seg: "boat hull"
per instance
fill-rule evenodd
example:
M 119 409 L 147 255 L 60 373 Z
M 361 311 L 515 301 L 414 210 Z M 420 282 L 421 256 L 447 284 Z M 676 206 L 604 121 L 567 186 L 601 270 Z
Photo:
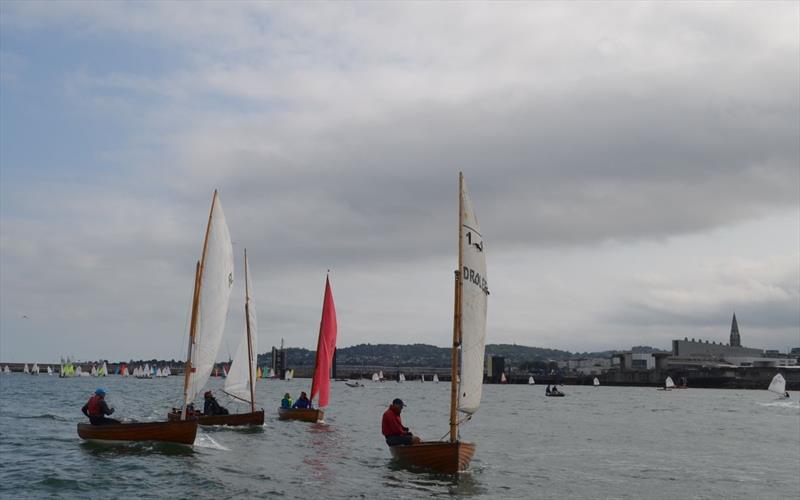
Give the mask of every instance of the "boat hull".
M 84 440 L 113 441 L 156 441 L 192 445 L 195 439 L 198 425 L 196 420 L 186 420 L 188 421 L 127 423 L 100 425 L 93 425 L 85 423 L 76 424 L 78 435 Z
M 319 409 L 287 409 L 279 408 L 279 420 L 298 420 L 308 422 L 317 422 L 323 420 L 324 416 L 324 411 Z
M 201 416 L 189 417 L 196 419 L 201 426 L 215 426 L 219 425 L 236 426 L 263 425 L 264 421 L 264 409 L 254 412 L 240 413 L 224 415 Z M 172 412 L 168 414 L 168 421 L 180 421 L 180 412 Z
M 547 397 L 563 397 L 566 395 L 563 393 L 560 393 L 556 394 L 546 394 Z
M 443 473 L 455 473 L 465 470 L 469 464 L 475 452 L 476 447 L 474 443 L 458 442 L 424 442 L 419 444 L 391 446 L 390 450 L 394 458 L 405 465 L 429 469 Z

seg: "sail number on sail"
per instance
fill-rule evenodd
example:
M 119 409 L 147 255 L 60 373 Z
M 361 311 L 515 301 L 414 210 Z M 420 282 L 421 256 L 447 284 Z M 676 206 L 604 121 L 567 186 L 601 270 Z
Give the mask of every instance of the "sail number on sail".
M 489 295 L 488 286 L 485 278 L 480 275 L 480 273 L 473 270 L 466 266 L 463 266 L 463 278 L 479 287 L 485 294 Z

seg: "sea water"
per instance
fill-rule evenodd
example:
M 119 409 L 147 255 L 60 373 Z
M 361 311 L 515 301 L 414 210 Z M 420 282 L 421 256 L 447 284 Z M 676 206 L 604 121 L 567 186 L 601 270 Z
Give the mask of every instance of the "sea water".
M 310 390 L 310 379 L 258 381 L 257 403 L 267 411 L 265 425 L 257 428 L 200 428 L 193 447 L 150 443 L 100 444 L 80 440 L 75 425 L 85 420 L 79 410 L 98 385 L 106 388 L 115 418 L 146 420 L 164 419 L 168 410 L 180 400 L 182 377 L 142 380 L 118 377 L 61 379 L 44 375 L 4 374 L 0 376 L 0 496 L 7 498 L 85 497 L 90 498 L 410 498 L 451 497 L 460 498 L 611 499 L 800 498 L 800 394 L 793 392 L 787 402 L 765 391 L 695 389 L 659 391 L 653 388 L 564 386 L 565 398 L 548 398 L 542 385 L 486 385 L 480 410 L 462 428 L 462 439 L 478 444 L 468 472 L 450 476 L 408 470 L 393 461 L 380 433 L 381 415 L 393 398 L 400 397 L 408 404 L 402 415 L 405 424 L 425 439 L 440 439 L 448 430 L 449 384 L 415 381 L 375 383 L 367 380 L 363 388 L 349 388 L 342 382 L 332 382 L 331 404 L 326 410 L 324 423 L 278 422 L 276 409 L 283 394 Z M 211 378 L 210 387 L 221 399 L 222 379 Z

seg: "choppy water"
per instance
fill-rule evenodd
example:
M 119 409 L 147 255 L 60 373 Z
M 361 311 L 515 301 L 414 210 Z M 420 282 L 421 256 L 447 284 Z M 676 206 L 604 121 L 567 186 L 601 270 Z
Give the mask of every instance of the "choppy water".
M 233 497 L 392 498 L 456 497 L 471 498 L 612 498 L 617 499 L 800 498 L 800 394 L 794 392 L 790 401 L 778 401 L 766 391 L 705 390 L 693 389 L 664 392 L 649 388 L 565 387 L 566 398 L 545 398 L 543 386 L 485 386 L 482 408 L 462 430 L 463 439 L 477 443 L 477 452 L 469 470 L 454 477 L 407 471 L 393 462 L 380 434 L 380 416 L 393 397 L 402 397 L 408 404 L 403 421 L 424 438 L 437 439 L 447 432 L 449 383 L 368 383 L 366 388 L 351 388 L 335 381 L 325 424 L 277 421 L 275 408 L 283 393 L 309 389 L 310 380 L 259 382 L 258 397 L 267 411 L 266 425 L 259 429 L 201 428 L 194 447 L 150 444 L 111 445 L 82 442 L 76 434 L 75 424 L 83 419 L 79 409 L 98 384 L 106 388 L 117 418 L 159 419 L 178 401 L 182 379 L 61 378 L 13 374 L 0 376 L 0 496 L 11 498 L 44 497 L 229 498 Z M 212 379 L 212 390 L 220 387 L 222 380 Z

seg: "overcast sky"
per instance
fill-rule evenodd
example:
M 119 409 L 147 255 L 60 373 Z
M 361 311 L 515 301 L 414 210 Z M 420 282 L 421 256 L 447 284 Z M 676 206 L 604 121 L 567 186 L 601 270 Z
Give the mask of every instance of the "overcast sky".
M 54 361 L 64 354 L 85 359 L 184 358 L 194 274 L 213 191 L 218 188 L 234 242 L 237 275 L 220 359 L 234 352 L 243 324 L 241 250 L 248 248 L 258 313 L 260 353 L 277 344 L 315 348 L 327 268 L 338 312 L 339 347 L 363 343 L 429 343 L 446 347 L 452 333 L 453 282 L 457 245 L 457 177 L 463 170 L 486 243 L 489 289 L 488 341 L 583 351 L 626 348 L 643 344 L 669 349 L 671 339 L 688 336 L 727 342 L 734 311 L 745 346 L 787 350 L 800 342 L 800 2 L 455 3 L 39 2 L 0 2 L 0 361 Z

